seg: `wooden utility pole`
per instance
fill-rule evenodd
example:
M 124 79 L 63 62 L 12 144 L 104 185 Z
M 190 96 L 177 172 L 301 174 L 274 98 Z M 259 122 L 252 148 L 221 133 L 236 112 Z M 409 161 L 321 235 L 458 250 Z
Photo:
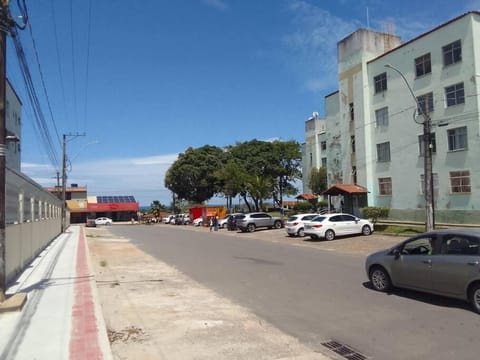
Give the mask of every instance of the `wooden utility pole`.
M 67 159 L 66 147 L 67 141 L 67 137 L 75 138 L 81 136 L 85 136 L 85 133 L 71 133 L 67 134 L 63 134 L 63 145 L 62 150 L 63 148 L 62 165 L 62 215 L 61 232 L 65 232 L 67 226 L 66 221 L 66 193 L 67 173 L 66 175 Z
M 9 17 L 8 6 L 9 0 L 2 0 L 0 7 L 0 303 L 5 301 L 6 281 L 6 250 L 5 217 L 6 203 L 5 199 L 6 193 L 6 32 L 8 29 Z

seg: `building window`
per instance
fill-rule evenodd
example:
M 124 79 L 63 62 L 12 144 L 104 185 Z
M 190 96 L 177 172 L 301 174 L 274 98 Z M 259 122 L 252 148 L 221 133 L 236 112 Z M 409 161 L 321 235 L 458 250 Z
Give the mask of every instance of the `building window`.
M 418 113 L 421 114 L 428 114 L 434 111 L 433 94 L 434 93 L 428 93 L 417 97 L 418 107 Z
M 353 183 L 356 184 L 357 184 L 357 168 L 356 166 L 352 166 L 352 171 Z
M 352 153 L 355 153 L 356 150 L 355 145 L 355 137 L 353 134 L 351 137 L 351 145 Z
M 445 92 L 447 107 L 455 105 L 464 103 L 465 102 L 464 91 L 464 85 L 463 83 L 459 83 L 445 88 Z
M 354 104 L 353 102 L 349 104 L 349 105 L 350 121 L 354 121 Z
M 325 168 L 327 167 L 327 159 L 326 157 L 322 157 L 321 161 L 322 165 L 321 166 Z
M 312 153 L 308 154 L 310 155 L 310 166 L 314 165 L 313 164 L 313 154 Z
M 456 129 L 451 129 L 447 131 L 448 141 L 448 151 L 466 150 L 468 145 L 467 138 L 467 128 L 465 125 L 464 127 L 454 128 Z
M 388 118 L 388 107 L 384 107 L 375 111 L 376 121 L 376 126 L 379 127 L 384 127 L 388 126 L 389 119 Z
M 391 177 L 386 177 L 384 178 L 380 178 L 378 179 L 379 189 L 379 194 L 382 195 L 392 195 L 392 181 Z
M 424 136 L 423 134 L 418 136 L 419 150 L 419 154 L 420 156 L 424 156 Z M 436 153 L 436 139 L 435 134 L 433 131 L 430 136 L 431 138 L 430 145 L 431 143 L 431 149 L 432 153 Z
M 438 181 L 438 174 L 436 173 L 432 173 L 432 178 L 434 195 L 437 196 L 439 187 L 438 186 L 439 182 Z M 424 174 L 421 174 L 420 176 L 420 180 L 421 184 L 420 193 L 423 195 L 425 192 L 425 185 L 424 178 L 425 180 Z
M 377 160 L 380 162 L 386 162 L 390 161 L 390 143 L 388 142 L 384 142 L 386 143 L 377 144 Z
M 470 174 L 468 170 L 466 171 L 451 171 L 450 173 L 450 177 L 451 193 L 470 193 L 471 191 L 470 178 Z
M 387 79 L 386 72 L 374 77 L 375 91 L 375 93 L 379 93 L 387 90 Z
M 454 42 L 442 47 L 444 66 L 447 66 L 461 61 L 462 59 L 461 46 L 461 42 L 462 41 L 458 40 Z
M 321 144 L 321 149 L 322 151 L 326 151 L 327 148 L 326 141 L 322 141 Z
M 430 53 L 429 53 L 415 59 L 416 76 L 418 77 L 431 73 L 431 60 Z

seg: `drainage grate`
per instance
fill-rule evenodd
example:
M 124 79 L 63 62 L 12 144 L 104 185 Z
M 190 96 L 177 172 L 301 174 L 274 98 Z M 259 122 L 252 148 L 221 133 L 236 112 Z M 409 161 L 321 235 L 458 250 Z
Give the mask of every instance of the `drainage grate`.
M 368 358 L 364 355 L 345 345 L 337 341 L 333 340 L 331 340 L 321 343 L 323 346 L 340 355 L 344 358 L 350 360 L 367 360 Z

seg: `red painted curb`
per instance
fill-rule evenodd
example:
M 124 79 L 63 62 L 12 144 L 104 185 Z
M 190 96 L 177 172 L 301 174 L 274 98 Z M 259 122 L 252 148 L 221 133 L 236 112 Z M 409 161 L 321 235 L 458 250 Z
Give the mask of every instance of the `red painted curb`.
M 76 262 L 76 281 L 74 287 L 74 303 L 72 311 L 72 329 L 69 350 L 69 360 L 100 360 L 104 358 L 100 348 L 98 338 L 98 329 L 92 291 L 89 276 L 86 241 L 83 227 L 81 227 L 78 242 Z

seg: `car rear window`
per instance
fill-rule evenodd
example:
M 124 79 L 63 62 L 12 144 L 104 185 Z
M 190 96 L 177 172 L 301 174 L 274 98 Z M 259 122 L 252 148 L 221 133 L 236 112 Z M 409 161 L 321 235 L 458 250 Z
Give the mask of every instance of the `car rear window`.
M 327 218 L 324 216 L 318 216 L 314 217 L 311 221 L 317 222 L 321 222 L 325 220 Z
M 297 220 L 298 216 L 292 216 L 288 218 L 287 221 L 288 222 L 293 222 Z

